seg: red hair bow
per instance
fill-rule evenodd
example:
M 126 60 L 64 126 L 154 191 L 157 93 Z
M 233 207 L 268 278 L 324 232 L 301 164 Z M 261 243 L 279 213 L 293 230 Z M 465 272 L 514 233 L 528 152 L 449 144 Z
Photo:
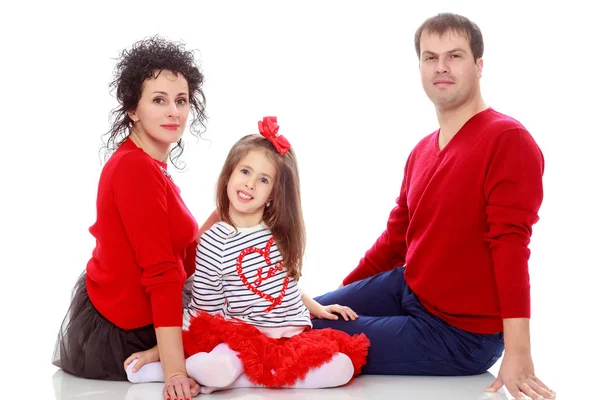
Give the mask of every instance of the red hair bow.
M 261 135 L 269 140 L 274 146 L 279 153 L 283 156 L 287 153 L 291 146 L 287 139 L 283 136 L 278 134 L 279 126 L 277 123 L 277 117 L 264 117 L 262 121 L 258 121 L 258 128 Z

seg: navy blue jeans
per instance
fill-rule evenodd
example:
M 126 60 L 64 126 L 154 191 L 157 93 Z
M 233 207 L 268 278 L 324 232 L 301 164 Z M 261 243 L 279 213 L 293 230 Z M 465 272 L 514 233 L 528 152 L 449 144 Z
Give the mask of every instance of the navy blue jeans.
M 354 321 L 313 319 L 314 329 L 333 328 L 352 334 L 365 333 L 371 343 L 366 365 L 361 371 L 366 374 L 407 375 L 433 375 L 456 376 L 480 374 L 488 370 L 501 356 L 504 349 L 503 334 L 478 334 L 465 331 L 452 326 L 427 311 L 421 304 L 404 280 L 404 267 L 400 267 L 354 283 L 327 294 L 315 298 L 321 305 L 338 304 L 351 307 L 360 317 Z

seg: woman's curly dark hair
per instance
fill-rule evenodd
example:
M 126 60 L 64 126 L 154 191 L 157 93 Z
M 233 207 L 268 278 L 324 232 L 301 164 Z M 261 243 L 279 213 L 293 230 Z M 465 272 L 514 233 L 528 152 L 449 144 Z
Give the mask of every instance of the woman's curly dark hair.
M 112 93 L 116 88 L 116 95 L 119 105 L 111 111 L 111 129 L 104 135 L 110 135 L 103 148 L 106 157 L 113 153 L 128 137 L 133 123 L 127 112 L 136 109 L 141 96 L 143 83 L 146 79 L 157 76 L 156 73 L 165 70 L 182 75 L 188 82 L 190 110 L 192 114 L 192 122 L 189 129 L 193 135 L 199 137 L 206 128 L 205 97 L 202 88 L 204 78 L 195 61 L 193 51 L 186 51 L 183 43 L 169 41 L 157 35 L 137 42 L 133 45 L 131 49 L 122 51 L 114 71 L 114 78 L 109 86 Z M 169 157 L 173 165 L 178 169 L 177 160 L 182 153 L 184 145 L 181 138 L 170 152 Z

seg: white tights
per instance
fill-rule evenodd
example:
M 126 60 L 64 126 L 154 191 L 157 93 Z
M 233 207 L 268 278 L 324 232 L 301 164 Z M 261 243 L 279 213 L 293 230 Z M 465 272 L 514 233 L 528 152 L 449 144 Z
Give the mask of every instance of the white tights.
M 210 393 L 214 391 L 238 388 L 263 387 L 250 382 L 248 378 L 243 372 L 243 365 L 236 352 L 230 349 L 227 344 L 221 343 L 209 353 L 198 353 L 186 359 L 186 368 L 189 376 L 202 386 L 201 393 Z M 318 368 L 309 370 L 304 380 L 296 380 L 294 385 L 284 388 L 307 389 L 326 388 L 340 386 L 349 382 L 354 373 L 354 368 L 349 356 L 337 352 L 330 361 Z M 135 383 L 156 382 L 164 382 L 164 376 L 160 362 L 149 363 L 143 366 L 135 373 L 131 371 L 138 360 L 134 360 L 126 369 L 128 381 Z

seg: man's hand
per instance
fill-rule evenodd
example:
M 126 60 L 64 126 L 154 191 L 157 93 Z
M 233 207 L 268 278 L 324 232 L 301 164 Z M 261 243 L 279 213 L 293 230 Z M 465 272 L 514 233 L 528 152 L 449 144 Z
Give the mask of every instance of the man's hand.
M 533 363 L 531 355 L 529 324 L 529 319 L 525 318 L 507 318 L 503 320 L 504 330 L 505 354 L 497 377 L 492 384 L 486 391 L 491 392 L 496 392 L 504 385 L 512 396 L 519 400 L 524 400 L 523 394 L 529 396 L 532 400 L 552 399 L 556 399 L 556 393 L 548 388 L 540 379 L 535 376 Z
M 509 354 L 504 356 L 499 372 L 498 376 L 494 381 L 491 386 L 485 390 L 489 392 L 497 392 L 504 384 L 510 394 L 519 400 L 524 399 L 523 394 L 528 395 L 532 400 L 552 399 L 556 399 L 556 393 L 549 389 L 540 379 L 535 376 L 533 363 L 530 354 Z

